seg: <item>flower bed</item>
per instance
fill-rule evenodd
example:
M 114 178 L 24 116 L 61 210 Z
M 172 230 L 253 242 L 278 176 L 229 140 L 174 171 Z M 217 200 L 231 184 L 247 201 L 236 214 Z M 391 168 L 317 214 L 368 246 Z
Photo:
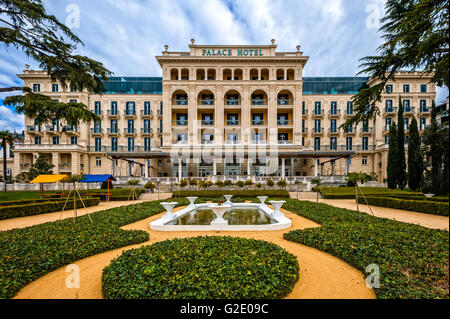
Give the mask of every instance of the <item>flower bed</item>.
M 274 244 L 259 240 L 230 237 L 207 236 L 184 239 L 167 240 L 162 242 L 132 250 L 126 251 L 103 270 L 102 282 L 103 296 L 108 299 L 224 299 L 281 298 L 287 295 L 292 289 L 299 276 L 299 267 L 296 257 Z
M 327 205 L 303 201 L 287 200 L 283 208 L 321 224 L 322 227 L 303 230 L 295 230 L 283 235 L 286 239 L 319 249 L 345 261 L 367 275 L 366 267 L 371 264 L 377 264 L 380 269 L 380 288 L 376 288 L 375 292 L 378 298 L 402 298 L 409 299 L 432 298 L 449 298 L 448 264 L 449 258 L 449 235 L 447 231 L 434 230 L 415 225 L 400 222 L 388 219 L 374 217 L 361 213 L 362 222 L 358 222 L 358 214 L 354 211 L 334 207 Z

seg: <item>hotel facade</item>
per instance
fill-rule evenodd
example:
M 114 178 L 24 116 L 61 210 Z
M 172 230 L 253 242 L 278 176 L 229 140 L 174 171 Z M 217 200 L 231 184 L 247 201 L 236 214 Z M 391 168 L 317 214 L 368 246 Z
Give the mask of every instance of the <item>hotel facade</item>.
M 64 92 L 60 84 L 52 82 L 45 72 L 28 69 L 18 76 L 32 89 L 62 102 L 76 101 L 86 104 L 101 120 L 71 128 L 57 121 L 41 126 L 29 117 L 25 119 L 25 142 L 15 148 L 13 175 L 26 172 L 40 154 L 47 156 L 57 174 L 111 174 L 123 179 L 140 177 L 144 180 L 168 181 L 182 178 L 239 179 L 262 181 L 268 177 L 272 179 L 304 180 L 320 175 L 325 179 L 342 180 L 350 172 L 365 172 L 381 185 L 386 177 L 389 126 L 397 119 L 398 102 L 402 98 L 407 143 L 409 125 L 415 116 L 421 133 L 430 122 L 431 105 L 436 93 L 435 84 L 429 82 L 431 77 L 414 72 L 400 72 L 396 74 L 396 82 L 388 82 L 378 106 L 381 114 L 373 120 L 359 124 L 345 132 L 338 127 L 354 114 L 351 98 L 364 85 L 373 86 L 378 80 L 361 77 L 302 77 L 309 58 L 300 51 L 300 45 L 294 52 L 278 52 L 274 39 L 270 45 L 240 46 L 197 45 L 193 39 L 187 52 L 171 52 L 167 48 L 156 58 L 162 69 L 162 77 L 114 77 L 105 83 L 105 94 L 99 95 L 83 92 Z

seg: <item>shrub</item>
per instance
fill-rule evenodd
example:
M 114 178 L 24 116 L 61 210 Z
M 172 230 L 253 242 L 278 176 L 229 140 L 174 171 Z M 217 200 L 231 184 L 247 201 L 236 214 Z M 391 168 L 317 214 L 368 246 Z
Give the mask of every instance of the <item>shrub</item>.
M 189 185 L 193 186 L 196 185 L 197 185 L 197 180 L 193 179 L 189 179 Z
M 219 187 L 220 188 L 224 187 L 224 182 L 222 181 L 217 181 L 216 183 L 215 181 L 215 186 Z
M 152 193 L 156 187 L 156 185 L 155 184 L 151 182 L 147 182 L 144 186 L 145 189 L 150 189 L 151 191 Z
M 316 192 L 319 190 L 322 195 L 325 199 L 355 199 L 355 187 L 314 187 L 312 191 Z M 377 196 L 381 195 L 386 196 L 400 195 L 409 196 L 417 196 L 423 194 L 416 192 L 412 192 L 397 190 L 393 190 L 388 188 L 374 187 L 358 187 L 359 191 L 363 193 L 365 197 L 366 196 Z
M 449 298 L 448 270 L 449 248 L 449 240 L 448 231 L 436 230 L 383 218 L 378 218 L 362 213 L 362 222 L 358 222 L 358 212 L 339 208 L 323 204 L 287 199 L 284 208 L 292 212 L 321 224 L 323 227 L 292 231 L 284 235 L 285 239 L 315 248 L 323 251 L 345 261 L 365 274 L 367 265 L 374 264 L 380 266 L 380 288 L 373 289 L 378 297 L 386 299 L 397 298 L 411 299 L 434 298 Z
M 245 186 L 252 186 L 253 185 L 253 181 L 251 180 L 246 180 L 244 183 Z
M 258 188 L 262 188 L 262 184 L 261 183 L 257 183 L 255 186 Z
M 84 258 L 118 248 L 148 241 L 149 237 L 147 232 L 136 230 L 122 230 L 121 227 L 165 211 L 158 202 L 145 202 L 138 205 L 132 205 L 105 210 L 91 214 L 92 224 L 86 215 L 79 217 L 76 223 L 70 218 L 59 221 L 41 224 L 30 227 L 0 232 L 0 265 L 8 265 L 0 270 L 0 298 L 11 298 L 24 286 L 50 272 Z M 188 204 L 186 200 L 183 204 Z
M 287 182 L 285 180 L 281 180 L 277 182 L 277 185 L 282 188 L 286 187 L 287 186 Z
M 227 186 L 231 186 L 233 184 L 231 180 L 225 180 L 224 185 Z
M 188 185 L 188 181 L 186 179 L 182 179 L 179 184 L 179 186 L 184 188 L 185 187 Z
M 21 205 L 5 206 L 0 206 L 0 220 L 41 214 L 60 211 L 62 210 L 65 204 L 66 200 L 60 200 L 58 201 L 43 201 L 35 203 L 25 204 Z M 95 206 L 99 204 L 100 200 L 99 198 L 84 198 L 83 201 L 85 206 L 88 207 Z M 73 200 L 70 198 L 66 205 L 65 210 L 73 209 Z M 77 208 L 83 208 L 82 202 L 77 198 Z
M 249 198 L 260 196 L 268 196 L 272 198 L 278 197 L 283 198 L 289 198 L 289 192 L 286 190 L 266 190 L 260 189 L 262 190 L 185 190 L 175 191 L 173 194 L 173 198 L 197 197 L 202 198 L 221 198 L 225 195 L 232 195 L 236 197 Z
M 237 181 L 236 183 L 236 187 L 237 186 L 241 188 L 245 186 L 245 183 L 242 181 Z
M 266 183 L 268 187 L 273 187 L 275 185 L 273 180 L 271 179 L 267 179 Z
M 410 200 L 400 199 L 389 197 L 385 197 L 376 196 L 372 197 L 365 197 L 369 205 L 379 206 L 384 207 L 405 210 L 445 216 L 449 216 L 449 203 L 427 200 Z M 359 197 L 358 202 L 362 204 L 366 204 L 366 202 L 363 198 Z
M 283 298 L 291 291 L 299 276 L 299 267 L 296 257 L 277 245 L 260 240 L 229 237 L 208 236 L 183 239 L 168 240 L 136 249 L 126 251 L 103 270 L 102 281 L 103 296 L 107 299 L 225 299 Z

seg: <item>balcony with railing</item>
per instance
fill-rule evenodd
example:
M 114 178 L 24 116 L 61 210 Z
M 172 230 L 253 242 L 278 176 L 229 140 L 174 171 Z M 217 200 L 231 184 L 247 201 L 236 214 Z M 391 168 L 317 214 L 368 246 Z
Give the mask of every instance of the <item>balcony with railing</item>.
M 348 128 L 344 130 L 344 133 L 347 135 L 355 135 L 357 131 L 357 128 L 353 126 L 352 127 L 348 127 Z
M 373 127 L 362 127 L 360 130 L 361 135 L 369 135 L 373 133 Z
M 152 135 L 153 131 L 153 129 L 149 127 L 143 127 L 145 128 L 141 128 L 141 134 L 144 135 Z
M 277 105 L 280 106 L 293 106 L 293 104 L 294 104 L 292 99 L 279 99 L 281 98 L 277 99 Z
M 323 117 L 325 112 L 324 109 L 315 109 L 313 113 L 313 116 L 316 117 Z
M 127 127 L 129 128 L 124 128 L 124 134 L 128 136 L 133 135 L 137 134 L 136 133 L 136 129 L 131 127 Z
M 314 127 L 313 130 L 313 134 L 315 135 L 319 135 L 324 134 L 324 128 L 318 127 Z
M 95 114 L 96 116 L 103 117 L 103 113 L 101 109 L 93 109 L 95 110 L 90 110 L 90 112 Z
M 431 108 L 426 106 L 421 106 L 419 110 L 420 113 L 423 114 L 427 114 L 431 113 Z
M 398 107 L 385 107 L 384 112 L 383 116 L 384 115 L 387 116 L 391 116 L 397 113 Z
M 404 107 L 403 110 L 405 115 L 413 115 L 415 111 L 415 107 L 410 106 L 408 107 Z
M 339 129 L 337 127 L 333 127 L 328 129 L 328 134 L 331 135 L 335 135 L 339 134 Z
M 266 106 L 268 101 L 266 100 L 268 99 L 263 99 L 253 98 L 251 101 L 251 105 L 254 106 Z
M 278 119 L 277 121 L 277 125 L 280 126 L 291 126 L 293 125 L 293 121 L 292 120 L 282 119 Z
M 201 106 L 211 106 L 215 105 L 215 100 L 213 99 L 199 99 L 198 101 L 198 105 Z
M 107 130 L 107 134 L 110 135 L 119 135 L 119 129 L 117 128 L 112 127 L 114 128 L 108 128 Z
M 228 119 L 225 121 L 225 125 L 228 126 L 238 126 L 240 125 L 240 121 L 237 119 Z
M 278 141 L 278 145 L 292 145 L 294 144 L 293 140 L 287 140 L 279 139 Z
M 354 115 L 354 111 L 352 110 L 347 110 L 349 109 L 345 110 L 345 114 L 343 114 L 347 117 L 350 117 Z
M 153 113 L 152 110 L 141 110 L 141 117 L 145 118 L 149 118 L 153 117 Z
M 188 106 L 188 100 L 186 99 L 173 99 L 171 100 L 172 106 L 181 106 L 183 107 Z
M 341 115 L 341 111 L 338 109 L 334 110 L 330 110 L 328 114 L 328 117 L 331 118 L 335 118 L 340 116 Z
M 214 120 L 210 119 L 203 119 L 205 120 L 201 120 L 201 126 L 213 126 L 214 124 Z
M 27 125 L 26 128 L 26 132 L 29 133 L 36 133 L 41 134 L 41 133 L 43 134 L 41 126 L 37 125 Z
M 188 121 L 187 119 L 184 119 L 180 120 L 173 120 L 172 123 L 173 126 L 179 126 L 177 127 L 184 126 L 188 126 Z
M 251 121 L 252 126 L 266 126 L 267 124 L 267 120 L 252 119 L 252 123 Z
M 95 127 L 90 129 L 92 135 L 99 135 L 103 134 L 103 129 L 101 128 Z
M 79 134 L 79 129 L 75 127 L 68 126 L 64 126 L 63 128 L 63 132 L 64 132 L 70 135 L 79 135 L 80 133 Z
M 107 110 L 107 116 L 111 118 L 118 118 L 119 116 L 119 114 L 117 110 Z
M 132 117 L 136 117 L 136 111 L 131 109 L 132 110 L 125 110 L 124 113 L 125 117 L 129 117 L 128 118 Z
M 62 131 L 60 127 L 55 125 L 50 125 L 52 126 L 46 126 L 45 130 L 47 133 L 58 134 L 58 136 L 61 132 Z
M 231 106 L 229 107 L 236 106 L 240 106 L 241 104 L 241 103 L 240 99 L 226 99 L 225 102 L 225 106 Z

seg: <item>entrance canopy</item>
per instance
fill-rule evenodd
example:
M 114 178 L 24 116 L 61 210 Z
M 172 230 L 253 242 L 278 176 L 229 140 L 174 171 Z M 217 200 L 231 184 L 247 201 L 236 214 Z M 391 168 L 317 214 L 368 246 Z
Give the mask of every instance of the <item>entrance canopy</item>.
M 38 176 L 29 183 L 35 184 L 42 183 L 50 183 L 63 182 L 69 178 L 69 176 L 67 175 L 40 175 Z
M 102 183 L 108 181 L 116 181 L 116 179 L 111 175 L 84 175 L 82 179 L 78 182 L 83 183 Z

